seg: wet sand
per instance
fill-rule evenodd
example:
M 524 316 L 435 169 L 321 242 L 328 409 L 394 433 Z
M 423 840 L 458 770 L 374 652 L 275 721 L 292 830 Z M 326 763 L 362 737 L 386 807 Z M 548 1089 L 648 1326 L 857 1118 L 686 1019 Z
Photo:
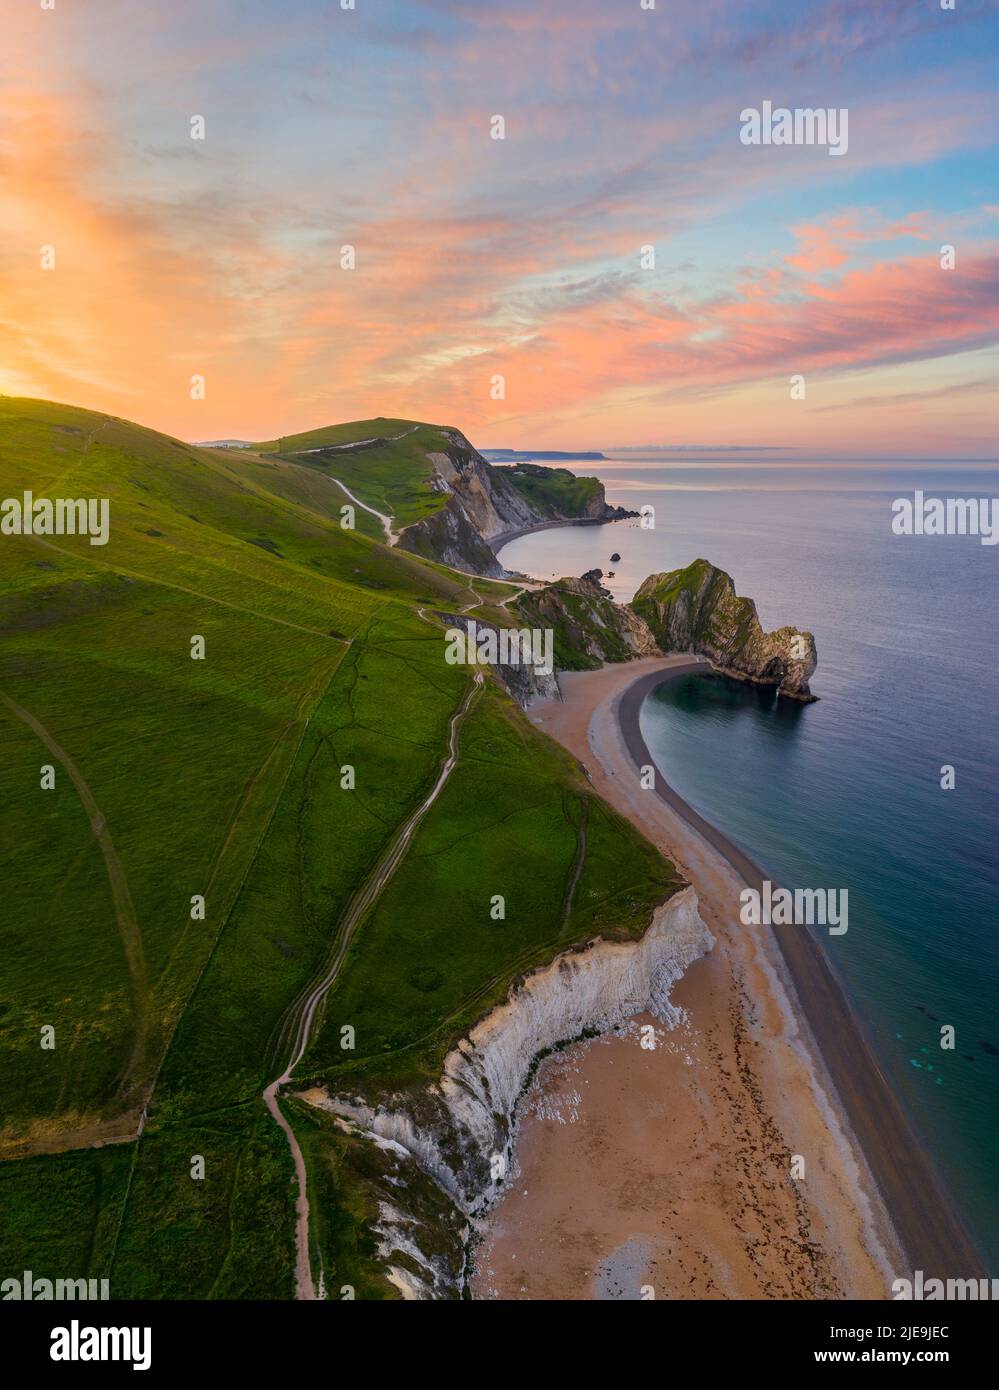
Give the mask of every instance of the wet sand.
M 519 1171 L 489 1224 L 488 1235 L 477 1256 L 476 1296 L 539 1300 L 638 1299 L 652 1291 L 660 1299 L 843 1296 L 845 1275 L 810 1247 L 806 1204 L 799 1201 L 787 1176 L 787 1153 L 780 1134 L 759 1110 L 744 1060 L 719 1043 L 719 1035 L 692 1022 L 710 1003 L 711 984 L 691 971 L 673 995 L 688 1013 L 685 1022 L 670 1032 L 644 1014 L 623 1030 L 575 1047 L 545 1062 L 525 1103 L 518 1149 Z M 880 1278 L 865 1269 L 861 1292 L 876 1298 L 882 1293 Z M 641 1026 L 654 1024 L 655 1051 L 643 1048 Z
M 979 1267 L 914 1141 L 909 1152 L 888 1151 L 895 1167 L 878 1173 L 887 1208 L 868 1166 L 868 1148 L 878 1158 L 877 1113 L 869 1114 L 847 1086 L 842 1108 L 774 934 L 738 924 L 739 893 L 753 862 L 740 863 L 738 849 L 681 813 L 685 804 L 666 786 L 653 793 L 640 789 L 635 761 L 646 762 L 636 717 L 646 690 L 666 673 L 692 667 L 690 657 L 654 658 L 560 677 L 566 702 L 543 702 L 529 711 L 533 722 L 580 758 L 596 788 L 670 857 L 697 889 L 703 916 L 718 943 L 673 989 L 686 1021 L 671 1033 L 658 1024 L 656 1050 L 643 1049 L 638 1023 L 621 1034 L 574 1047 L 545 1063 L 521 1111 L 517 1175 L 484 1229 L 473 1289 L 477 1297 L 573 1299 L 657 1297 L 686 1298 L 884 1298 L 891 1280 L 910 1271 L 895 1225 L 907 1231 L 907 1248 L 923 1228 L 932 1233 L 921 1249 L 959 1262 L 945 1271 L 973 1274 Z M 841 1041 L 840 1087 L 850 1080 L 849 1059 L 859 1066 L 863 1094 L 893 1101 L 880 1072 L 871 1073 L 848 1011 L 829 1019 L 829 1027 L 848 1029 Z M 832 996 L 820 994 L 810 1001 L 817 1025 Z M 804 1176 L 792 1176 L 792 1156 L 804 1161 Z M 798 988 L 812 988 L 816 978 L 798 973 Z

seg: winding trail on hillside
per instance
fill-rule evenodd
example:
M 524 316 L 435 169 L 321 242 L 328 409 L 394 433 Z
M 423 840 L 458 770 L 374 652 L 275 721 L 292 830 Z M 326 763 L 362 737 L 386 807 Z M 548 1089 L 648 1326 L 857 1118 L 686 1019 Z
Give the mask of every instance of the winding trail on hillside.
M 353 503 L 377 518 L 382 524 L 388 546 L 395 546 L 401 533 L 393 528 L 393 518 L 379 511 L 360 499 L 339 479 L 327 474 L 329 481 L 336 484 Z M 323 454 L 339 451 L 346 452 L 357 452 L 366 445 L 377 444 L 381 442 L 378 436 L 338 445 L 326 445 L 300 452 Z M 396 435 L 384 437 L 390 442 L 396 442 L 415 432 L 420 428 L 418 423 Z
M 122 1084 L 124 1090 L 144 1062 L 148 1029 L 149 979 L 141 933 L 125 872 L 107 827 L 107 822 L 78 766 L 38 719 L 4 692 L 0 690 L 0 702 L 38 737 L 69 776 L 82 804 L 103 855 L 112 895 L 116 919 L 131 984 L 135 1032 L 132 1054 Z
M 348 906 L 337 932 L 333 954 L 318 978 L 308 985 L 290 1005 L 278 1031 L 276 1050 L 289 1058 L 282 1072 L 263 1092 L 263 1101 L 288 1142 L 296 1171 L 296 1299 L 315 1300 L 318 1296 L 311 1269 L 309 1233 L 310 1219 L 306 1163 L 293 1128 L 280 1110 L 280 1094 L 312 1040 L 322 1004 L 338 976 L 358 924 L 371 909 L 403 859 L 418 826 L 441 793 L 457 763 L 459 730 L 484 679 L 478 670 L 449 724 L 448 753 L 431 790 L 397 832 Z
M 388 546 L 395 546 L 400 533 L 395 530 L 392 524 L 392 518 L 378 511 L 358 498 L 342 481 L 331 474 L 326 474 L 328 480 L 336 485 L 353 503 L 377 518 L 381 523 L 385 532 L 386 539 Z

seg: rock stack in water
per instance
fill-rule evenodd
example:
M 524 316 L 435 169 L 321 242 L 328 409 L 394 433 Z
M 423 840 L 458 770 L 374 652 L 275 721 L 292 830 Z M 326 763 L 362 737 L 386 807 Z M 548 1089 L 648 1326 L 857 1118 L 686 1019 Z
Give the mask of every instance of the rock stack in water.
M 693 652 L 706 657 L 721 671 L 758 684 L 776 687 L 780 695 L 805 701 L 815 700 L 808 683 L 818 661 L 813 634 L 785 626 L 772 633 L 764 633 L 752 599 L 737 596 L 731 576 L 700 558 L 686 568 L 648 577 L 641 585 L 630 605 L 647 624 L 663 652 Z

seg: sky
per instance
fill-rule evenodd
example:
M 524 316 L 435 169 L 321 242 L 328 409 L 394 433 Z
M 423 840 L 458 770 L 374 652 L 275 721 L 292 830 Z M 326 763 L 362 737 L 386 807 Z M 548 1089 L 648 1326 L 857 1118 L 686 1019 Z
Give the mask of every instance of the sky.
M 740 0 L 492 0 L 292 0 L 0 0 L 0 393 L 51 398 L 126 417 L 186 439 L 261 439 L 373 415 L 456 425 L 479 447 L 590 449 L 630 445 L 767 446 L 831 455 L 995 457 L 999 352 L 999 0 Z M 845 110 L 849 140 L 841 156 L 820 145 L 744 144 L 742 111 L 774 107 Z

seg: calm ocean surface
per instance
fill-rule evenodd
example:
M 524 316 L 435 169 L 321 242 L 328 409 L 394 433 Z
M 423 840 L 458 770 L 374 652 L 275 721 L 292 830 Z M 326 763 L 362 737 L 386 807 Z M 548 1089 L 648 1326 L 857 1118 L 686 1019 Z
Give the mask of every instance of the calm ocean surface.
M 612 504 L 655 506 L 655 530 L 641 530 L 637 521 L 535 533 L 503 548 L 503 565 L 544 579 L 600 567 L 618 601 L 628 600 L 645 576 L 705 558 L 732 574 L 738 593 L 754 597 L 765 629 L 791 624 L 814 631 L 820 661 L 811 685 L 820 702 L 803 708 L 720 678 L 694 677 L 663 687 L 646 702 L 641 723 L 652 753 L 678 792 L 787 886 L 849 889 L 849 932 L 823 941 L 889 1075 L 899 1087 L 980 1248 L 999 1265 L 999 703 L 999 546 L 983 546 L 976 537 L 895 537 L 890 530 L 891 500 L 922 488 L 928 496 L 999 497 L 999 469 L 975 464 L 787 465 L 695 457 L 651 453 L 568 467 L 601 477 Z M 956 769 L 956 789 L 942 791 L 939 771 L 947 763 Z M 943 1025 L 957 1029 L 953 1052 L 939 1046 Z

